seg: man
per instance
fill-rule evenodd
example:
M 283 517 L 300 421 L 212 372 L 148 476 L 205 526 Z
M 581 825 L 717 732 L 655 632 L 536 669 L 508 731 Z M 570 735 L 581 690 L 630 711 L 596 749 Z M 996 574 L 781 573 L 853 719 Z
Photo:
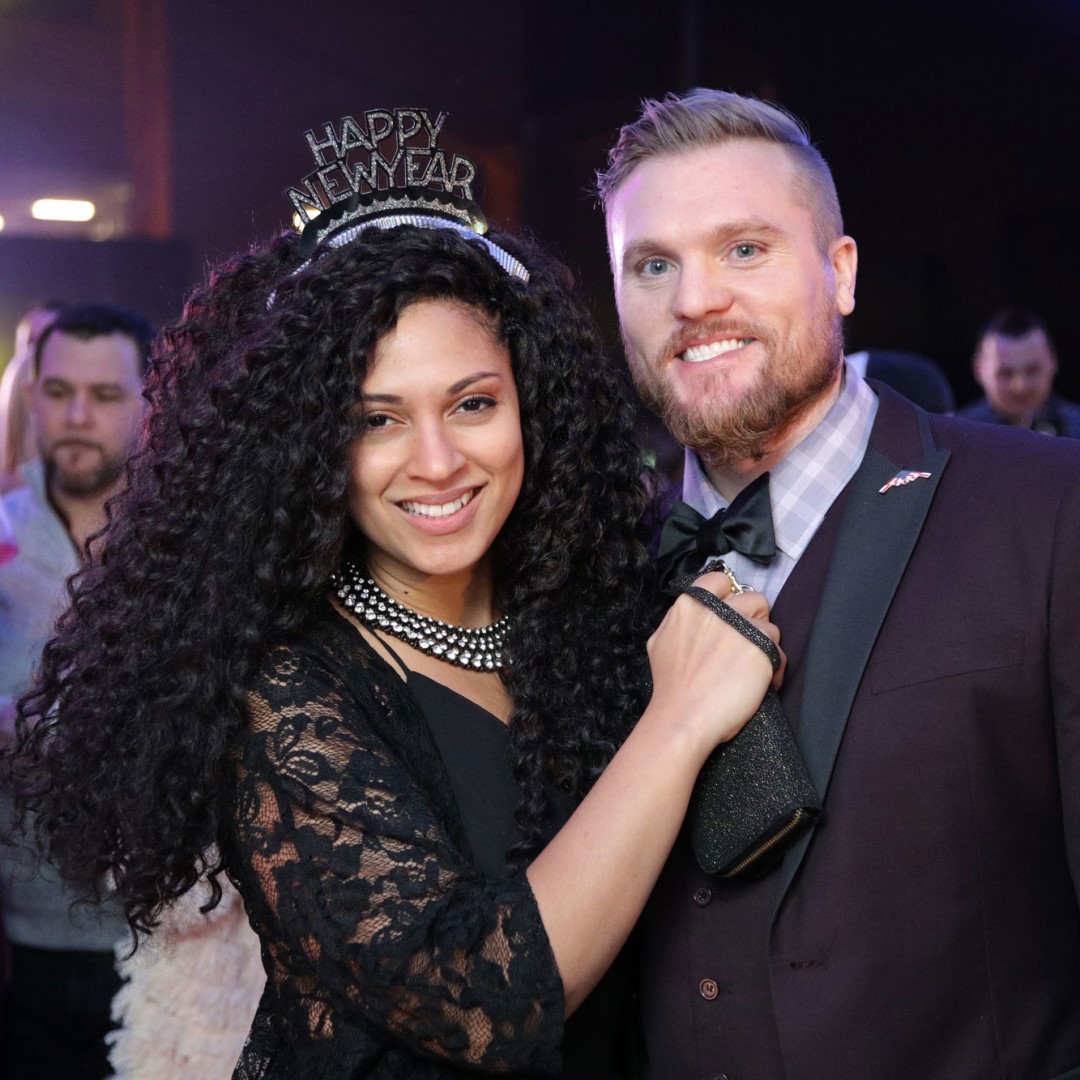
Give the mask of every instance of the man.
M 142 380 L 153 330 L 142 317 L 112 305 L 98 304 L 64 308 L 39 337 L 26 396 L 40 456 L 20 469 L 24 484 L 2 498 L 14 532 L 19 553 L 0 570 L 0 687 L 9 734 L 13 701 L 32 686 L 32 671 L 56 619 L 67 603 L 65 582 L 80 566 L 90 537 L 105 524 L 105 503 L 123 487 L 123 468 L 136 443 L 143 418 Z M 119 984 L 113 965 L 113 946 L 126 930 L 116 908 L 71 907 L 72 899 L 46 864 L 35 875 L 33 858 L 21 846 L 0 846 L 0 901 L 11 957 L 10 976 L 5 995 L 4 1056 L 0 1074 L 8 1078 L 108 1076 L 103 1037 L 109 1026 L 110 1002 Z M 0 835 L 11 821 L 10 799 L 0 797 Z
M 776 553 L 724 553 L 736 577 L 768 595 L 789 661 L 782 699 L 824 808 L 820 821 L 763 870 L 727 880 L 706 876 L 684 844 L 676 848 L 643 919 L 641 1001 L 650 1076 L 768 1080 L 1009 1080 L 1080 1077 L 1080 918 L 1075 887 L 1080 861 L 1080 448 L 1066 442 L 925 413 L 883 386 L 868 384 L 843 363 L 841 321 L 855 300 L 856 244 L 844 231 L 830 172 L 798 123 L 777 109 L 736 95 L 701 90 L 645 105 L 641 119 L 623 129 L 600 183 L 625 350 L 638 387 L 687 449 L 684 500 L 707 518 L 768 471 L 772 521 L 760 523 Z
M 983 399 L 964 408 L 959 414 L 970 419 L 1017 426 L 1048 434 L 1080 438 L 1080 407 L 1065 400 L 1054 392 L 1053 383 L 1058 367 L 1056 351 L 1044 322 L 1032 312 L 1021 308 L 1006 308 L 995 315 L 983 328 L 973 361 L 974 375 L 986 395 Z

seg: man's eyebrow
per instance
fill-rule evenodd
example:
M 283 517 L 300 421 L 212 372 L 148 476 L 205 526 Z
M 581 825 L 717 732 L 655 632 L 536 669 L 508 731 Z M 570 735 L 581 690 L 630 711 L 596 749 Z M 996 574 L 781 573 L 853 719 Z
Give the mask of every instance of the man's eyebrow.
M 625 272 L 647 257 L 666 257 L 667 252 L 662 244 L 645 238 L 629 244 L 622 252 L 621 269 Z
M 126 390 L 125 384 L 113 381 L 102 381 L 85 384 L 90 391 L 112 390 Z M 49 375 L 41 378 L 40 382 L 44 385 L 49 385 L 67 388 L 77 385 L 61 376 Z
M 774 240 L 787 236 L 786 231 L 769 222 L 759 218 L 749 218 L 739 221 L 730 223 L 716 230 L 715 239 L 736 239 L 743 238 L 752 239 L 763 238 Z

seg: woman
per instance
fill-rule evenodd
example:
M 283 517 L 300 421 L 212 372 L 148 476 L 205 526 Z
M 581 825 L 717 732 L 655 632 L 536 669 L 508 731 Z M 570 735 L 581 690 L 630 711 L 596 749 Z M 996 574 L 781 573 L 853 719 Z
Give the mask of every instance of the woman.
M 429 221 L 422 227 L 369 227 L 321 245 L 309 263 L 291 235 L 226 265 L 190 302 L 183 322 L 167 333 L 151 381 L 148 433 L 99 562 L 85 573 L 43 665 L 18 774 L 46 778 L 29 797 L 56 860 L 87 886 L 109 873 L 135 931 L 149 932 L 166 903 L 227 869 L 261 939 L 267 986 L 237 1077 L 455 1076 L 462 1070 L 558 1074 L 564 1026 L 620 950 L 675 837 L 701 762 L 755 710 L 773 674 L 763 653 L 693 600 L 680 598 L 651 642 L 652 694 L 641 648 L 653 620 L 648 569 L 636 532 L 645 501 L 628 403 L 559 267 L 506 236 L 479 237 Z M 565 1040 L 566 1075 L 603 1076 L 613 1069 L 610 1013 Z M 732 600 L 776 638 L 762 599 Z

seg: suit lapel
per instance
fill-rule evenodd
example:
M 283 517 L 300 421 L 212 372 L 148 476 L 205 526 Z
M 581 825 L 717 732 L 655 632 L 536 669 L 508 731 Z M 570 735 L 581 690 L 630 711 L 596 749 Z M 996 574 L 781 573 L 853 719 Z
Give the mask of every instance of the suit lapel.
M 847 719 L 874 643 L 923 525 L 950 452 L 935 449 L 924 414 L 884 387 L 876 386 L 880 405 L 866 454 L 852 481 L 821 598 L 805 652 L 803 692 L 799 707 L 798 741 L 816 789 L 824 799 Z M 781 867 L 781 897 L 791 882 L 812 839 L 812 832 L 789 850 Z M 931 474 L 881 491 L 891 479 L 908 470 Z

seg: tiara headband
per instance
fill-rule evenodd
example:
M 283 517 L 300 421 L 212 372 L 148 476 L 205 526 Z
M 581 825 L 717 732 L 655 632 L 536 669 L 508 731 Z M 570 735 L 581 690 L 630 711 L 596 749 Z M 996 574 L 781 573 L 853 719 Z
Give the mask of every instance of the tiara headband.
M 473 200 L 472 185 L 477 166 L 468 158 L 441 150 L 437 142 L 447 115 L 441 112 L 433 121 L 426 110 L 415 108 L 365 111 L 362 122 L 349 115 L 342 118 L 338 130 L 329 121 L 320 129 L 304 132 L 317 168 L 284 192 L 303 223 L 299 252 L 307 258 L 297 273 L 309 266 L 314 249 L 323 241 L 336 248 L 351 242 L 369 228 L 389 229 L 403 224 L 430 229 L 449 229 L 470 240 L 479 240 L 505 272 L 527 283 L 530 273 L 518 259 L 486 237 L 487 220 Z

